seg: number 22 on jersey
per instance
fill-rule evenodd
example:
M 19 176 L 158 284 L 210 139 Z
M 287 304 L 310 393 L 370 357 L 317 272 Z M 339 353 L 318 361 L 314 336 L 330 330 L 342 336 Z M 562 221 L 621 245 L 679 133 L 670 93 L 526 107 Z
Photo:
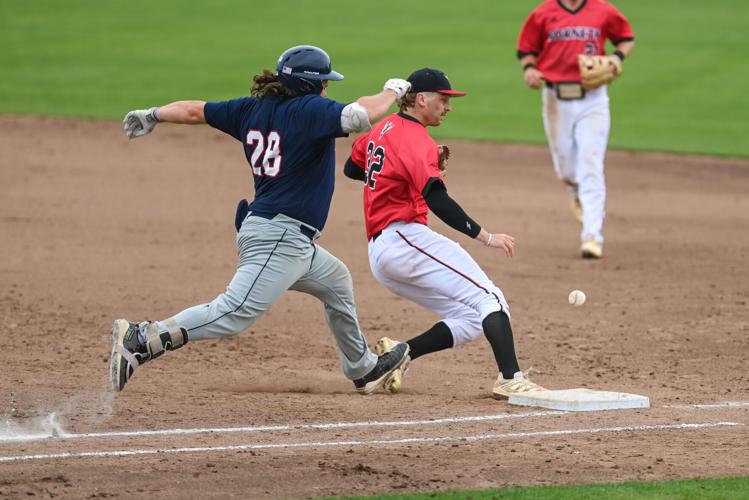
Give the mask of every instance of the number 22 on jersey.
M 282 158 L 280 150 L 280 136 L 276 131 L 272 131 L 267 135 L 267 141 L 261 131 L 254 129 L 250 129 L 247 134 L 246 141 L 246 145 L 254 147 L 250 159 L 254 176 L 263 176 L 276 177 L 280 171 L 281 167 Z M 258 161 L 262 154 L 262 163 Z
M 381 171 L 383 167 L 385 156 L 385 149 L 381 146 L 375 147 L 375 141 L 370 141 L 367 146 L 367 157 L 366 180 L 367 185 L 371 190 L 375 190 L 376 181 L 376 177 Z

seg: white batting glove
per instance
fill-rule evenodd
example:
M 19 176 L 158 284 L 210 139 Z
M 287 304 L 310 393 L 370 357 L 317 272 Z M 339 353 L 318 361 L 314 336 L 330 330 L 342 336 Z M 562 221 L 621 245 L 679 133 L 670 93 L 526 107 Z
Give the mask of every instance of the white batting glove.
M 390 90 L 396 92 L 396 100 L 399 104 L 405 95 L 411 88 L 411 83 L 403 79 L 394 78 L 388 80 L 385 84 L 383 90 Z
M 151 133 L 158 122 L 156 113 L 157 109 L 156 106 L 146 110 L 138 110 L 130 111 L 125 117 L 123 121 L 125 131 L 129 140 Z

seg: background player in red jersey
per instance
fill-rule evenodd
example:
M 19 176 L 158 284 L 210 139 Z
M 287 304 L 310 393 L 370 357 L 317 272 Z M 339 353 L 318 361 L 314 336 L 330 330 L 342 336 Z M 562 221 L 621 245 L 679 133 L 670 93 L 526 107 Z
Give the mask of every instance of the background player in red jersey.
M 586 90 L 581 83 L 578 57 L 582 54 L 593 55 L 605 55 L 605 43 L 608 38 L 617 49 L 607 60 L 616 76 L 621 72 L 621 63 L 634 47 L 633 32 L 627 19 L 612 5 L 601 0 L 546 0 L 530 13 L 521 30 L 516 52 L 523 68 L 525 83 L 532 89 L 542 88 L 542 110 L 544 126 L 555 170 L 572 196 L 572 205 L 576 216 L 582 224 L 581 239 L 581 253 L 584 258 L 602 258 L 606 189 L 604 174 L 604 160 L 610 127 L 609 99 L 606 85 Z
M 450 98 L 466 95 L 452 89 L 447 77 L 440 70 L 425 68 L 413 73 L 409 78 L 411 89 L 400 102 L 400 112 L 387 117 L 366 134 L 356 140 L 345 170 L 347 176 L 364 181 L 364 205 L 370 267 L 375 278 L 392 291 L 433 311 L 443 318 L 426 332 L 408 341 L 411 359 L 471 341 L 484 333 L 493 350 L 500 372 L 492 391 L 495 398 L 508 397 L 511 393 L 542 389 L 527 378 L 520 369 L 515 352 L 508 305 L 502 292 L 487 276 L 469 254 L 456 243 L 427 227 L 427 214 L 430 209 L 448 225 L 489 247 L 501 249 L 510 257 L 514 252 L 514 239 L 508 234 L 491 234 L 470 218 L 448 194 L 439 164 L 439 148 L 425 128 L 439 125 L 451 109 Z M 385 388 L 392 392 L 399 391 L 404 365 L 385 381 Z M 398 343 L 383 337 L 377 346 L 384 351 L 397 347 Z

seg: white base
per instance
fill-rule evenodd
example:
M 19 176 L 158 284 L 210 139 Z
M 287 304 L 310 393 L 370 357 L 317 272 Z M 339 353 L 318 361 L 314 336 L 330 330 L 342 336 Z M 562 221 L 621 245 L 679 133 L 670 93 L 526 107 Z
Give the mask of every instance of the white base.
M 539 407 L 557 410 L 570 411 L 592 411 L 617 409 L 650 408 L 650 402 L 648 397 L 639 395 L 617 392 L 600 391 L 583 388 L 546 391 L 534 391 L 518 394 L 514 394 L 509 397 L 509 404 L 527 406 Z

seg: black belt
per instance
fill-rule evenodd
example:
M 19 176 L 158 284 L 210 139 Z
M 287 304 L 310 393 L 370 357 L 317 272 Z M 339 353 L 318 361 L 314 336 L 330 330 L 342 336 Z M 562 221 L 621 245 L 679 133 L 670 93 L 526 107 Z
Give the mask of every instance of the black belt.
M 314 229 L 303 224 L 300 224 L 299 228 L 301 233 L 306 236 L 311 240 L 313 240 L 317 230 Z M 250 215 L 260 217 L 266 219 L 271 220 L 280 213 L 263 213 L 254 211 L 250 211 Z
M 576 100 L 583 99 L 586 93 L 585 89 L 580 82 L 552 82 L 546 81 L 547 87 L 554 90 L 558 99 L 565 100 Z
M 545 82 L 546 86 L 550 88 L 554 88 L 558 86 L 560 84 L 577 84 L 581 85 L 581 83 L 576 81 L 560 82 L 551 82 L 547 80 Z
M 374 242 L 378 237 L 382 235 L 382 231 L 379 231 L 372 236 L 371 241 Z

